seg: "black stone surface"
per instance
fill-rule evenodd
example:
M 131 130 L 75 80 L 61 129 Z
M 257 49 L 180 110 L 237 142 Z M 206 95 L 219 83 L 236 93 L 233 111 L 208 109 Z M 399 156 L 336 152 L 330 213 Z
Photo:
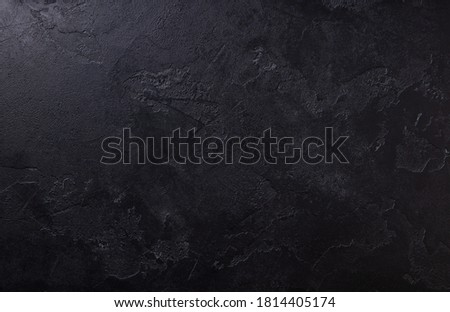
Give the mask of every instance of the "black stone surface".
M 1 0 L 0 9 L 0 290 L 179 291 L 205 290 L 228 291 L 318 290 L 323 291 L 403 291 L 450 290 L 450 169 L 448 165 L 450 122 L 450 6 L 448 1 L 420 0 L 281 0 L 218 1 L 81 0 Z M 135 134 L 161 136 L 176 128 L 198 127 L 200 136 L 256 135 L 271 126 L 274 134 L 301 137 L 320 134 L 329 126 L 350 138 L 345 146 L 351 165 L 225 165 L 105 166 L 100 164 L 102 138 L 120 134 L 123 127 L 131 127 Z

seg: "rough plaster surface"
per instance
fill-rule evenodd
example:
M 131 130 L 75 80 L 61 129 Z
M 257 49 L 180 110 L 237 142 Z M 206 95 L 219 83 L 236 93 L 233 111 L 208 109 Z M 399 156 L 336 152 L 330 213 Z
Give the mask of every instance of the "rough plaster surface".
M 450 124 L 450 10 L 448 1 L 316 0 L 185 1 L 111 0 L 0 0 L 0 289 L 8 290 L 450 290 L 450 169 L 448 165 Z M 99 162 L 103 137 L 120 134 L 123 127 L 132 127 L 134 134 L 161 136 L 176 128 L 198 127 L 200 136 L 254 135 L 271 126 L 274 134 L 300 137 L 321 134 L 328 125 L 350 138 L 346 146 L 351 165 L 230 165 L 103 166 Z

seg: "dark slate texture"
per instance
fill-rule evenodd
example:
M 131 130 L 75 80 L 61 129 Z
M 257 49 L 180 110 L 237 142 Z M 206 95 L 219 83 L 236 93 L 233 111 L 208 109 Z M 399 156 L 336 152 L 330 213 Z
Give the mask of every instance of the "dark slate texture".
M 450 290 L 450 169 L 448 164 L 450 124 L 450 1 L 424 0 L 241 0 L 194 1 L 190 0 L 0 0 L 0 286 L 1 290 L 187 291 L 192 290 L 245 291 L 299 290 L 403 291 Z M 143 136 L 162 136 L 177 128 L 197 128 L 200 136 L 256 135 L 270 126 L 275 134 L 299 137 L 321 134 L 326 126 L 333 126 L 338 134 L 351 136 L 345 146 L 351 165 L 218 165 L 129 165 L 105 166 L 100 164 L 100 143 L 105 136 L 119 135 L 124 126 Z

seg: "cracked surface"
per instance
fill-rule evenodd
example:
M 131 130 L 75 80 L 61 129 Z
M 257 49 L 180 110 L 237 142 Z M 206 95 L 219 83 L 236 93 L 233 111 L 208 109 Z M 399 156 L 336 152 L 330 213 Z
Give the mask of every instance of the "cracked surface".
M 0 166 L 0 289 L 5 290 L 249 290 L 358 290 L 450 290 L 450 174 L 448 165 L 450 124 L 450 68 L 450 7 L 446 1 L 428 0 L 381 1 L 377 0 L 190 1 L 6 0 L 0 1 Z M 102 166 L 100 142 L 104 137 L 120 134 L 123 127 L 131 127 L 136 135 L 160 137 L 175 129 L 196 127 L 200 136 L 258 135 L 270 126 L 276 135 L 301 137 L 320 134 L 331 125 L 340 134 L 350 136 L 346 151 L 352 165 L 335 165 L 177 166 Z

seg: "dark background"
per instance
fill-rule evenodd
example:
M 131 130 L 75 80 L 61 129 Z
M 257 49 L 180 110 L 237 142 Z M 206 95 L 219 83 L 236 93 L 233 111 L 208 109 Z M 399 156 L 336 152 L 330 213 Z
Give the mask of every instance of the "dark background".
M 0 290 L 130 290 L 137 291 L 242 290 L 401 291 L 450 290 L 450 170 L 448 163 L 450 102 L 450 14 L 449 1 L 313 0 L 192 1 L 188 0 L 101 0 L 0 0 Z M 130 127 L 141 136 L 164 136 L 176 128 L 197 127 L 199 136 L 257 135 L 270 126 L 275 135 L 301 137 L 321 134 L 326 126 L 333 126 L 338 135 L 350 135 L 345 151 L 352 165 L 227 165 L 103 166 L 99 162 L 103 137 L 120 134 L 123 127 Z

